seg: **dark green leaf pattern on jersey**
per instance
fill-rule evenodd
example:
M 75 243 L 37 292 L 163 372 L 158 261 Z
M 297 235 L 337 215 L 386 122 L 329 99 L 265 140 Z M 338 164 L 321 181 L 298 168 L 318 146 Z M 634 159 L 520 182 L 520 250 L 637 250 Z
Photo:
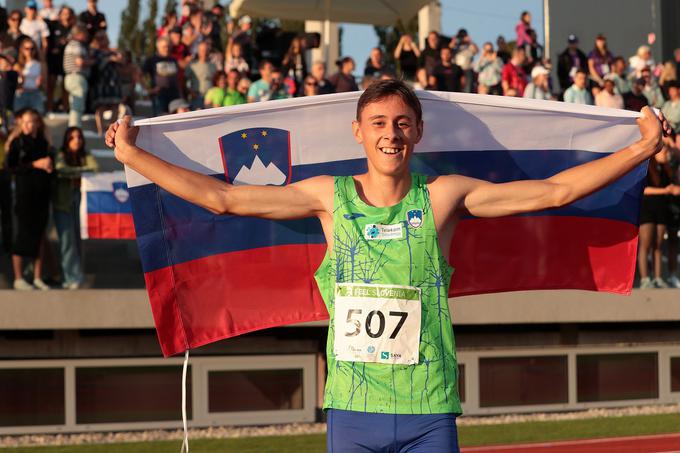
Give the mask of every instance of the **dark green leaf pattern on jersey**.
M 425 175 L 413 175 L 411 188 L 405 198 L 397 205 L 385 208 L 377 208 L 366 204 L 358 197 L 353 177 L 336 177 L 334 201 L 334 246 L 327 254 L 315 276 L 331 317 L 327 347 L 328 373 L 324 403 L 324 408 L 386 413 L 461 413 L 457 387 L 457 365 L 454 350 L 454 340 L 448 308 L 448 292 L 452 270 L 444 258 L 439 248 Z M 390 365 L 374 363 L 336 361 L 333 351 L 334 329 L 334 291 L 336 282 L 373 283 L 415 286 L 421 288 L 422 295 L 421 308 L 422 312 L 420 345 L 418 365 Z M 364 229 L 367 224 L 401 225 L 404 233 L 401 239 L 379 240 L 364 239 Z M 407 220 L 407 211 L 419 209 L 423 211 L 422 225 L 414 229 Z

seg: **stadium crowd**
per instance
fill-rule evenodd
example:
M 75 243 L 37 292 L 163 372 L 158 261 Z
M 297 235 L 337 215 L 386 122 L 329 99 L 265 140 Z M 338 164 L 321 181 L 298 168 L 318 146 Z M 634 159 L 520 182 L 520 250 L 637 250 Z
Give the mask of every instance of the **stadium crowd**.
M 680 48 L 669 62 L 655 63 L 649 46 L 643 45 L 629 58 L 613 54 L 604 35 L 599 34 L 589 52 L 573 34 L 558 58 L 554 81 L 552 63 L 539 43 L 528 12 L 521 13 L 513 42 L 506 42 L 503 36 L 479 46 L 464 28 L 451 38 L 432 30 L 421 49 L 410 34 L 402 34 L 390 56 L 380 46 L 369 50 L 362 77 L 355 76 L 355 59 L 348 55 L 337 60 L 334 74 L 326 74 L 326 61 L 307 62 L 305 51 L 318 44 L 307 34 L 281 34 L 274 21 L 256 23 L 249 17 L 229 18 L 220 3 L 205 11 L 196 0 L 183 0 L 180 13 L 166 13 L 157 29 L 154 55 L 140 62 L 130 51 L 118 51 L 109 44 L 106 18 L 97 8 L 97 0 L 87 0 L 87 10 L 77 15 L 70 6 L 55 7 L 52 0 L 28 1 L 23 11 L 0 8 L 0 207 L 3 246 L 12 256 L 15 290 L 49 289 L 57 284 L 73 290 L 82 286 L 79 215 L 81 173 L 98 169 L 96 160 L 86 151 L 82 126 L 84 113 L 93 112 L 98 133 L 102 135 L 106 115 L 114 118 L 133 112 L 139 96 L 149 97 L 154 115 L 293 97 L 353 91 L 367 87 L 373 80 L 398 77 L 407 81 L 416 89 L 476 93 L 561 101 L 639 111 L 645 104 L 661 109 L 674 128 L 677 136 L 666 138 L 664 151 L 650 164 L 640 220 L 638 267 L 643 288 L 680 287 L 677 268 L 678 228 L 680 224 L 680 139 L 676 139 L 680 129 Z M 44 257 L 49 253 L 46 232 L 51 215 L 58 234 L 61 263 L 61 282 L 47 282 L 42 278 Z M 42 120 L 45 114 L 68 111 L 68 126 L 61 145 L 55 152 Z M 668 270 L 664 275 L 662 256 L 666 252 Z

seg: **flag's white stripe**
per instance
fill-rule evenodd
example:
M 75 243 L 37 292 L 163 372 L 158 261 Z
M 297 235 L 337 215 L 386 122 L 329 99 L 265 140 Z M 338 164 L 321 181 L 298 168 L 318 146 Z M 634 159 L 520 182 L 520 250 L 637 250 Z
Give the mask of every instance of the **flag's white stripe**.
M 562 149 L 573 149 L 597 152 L 612 152 L 633 142 L 639 135 L 635 120 L 638 113 L 554 102 L 453 93 L 420 92 L 424 111 L 425 133 L 415 152 Z M 363 147 L 356 142 L 351 132 L 351 122 L 355 115 L 358 93 L 345 93 L 337 95 L 269 102 L 162 117 L 136 122 L 142 126 L 137 144 L 170 162 L 204 174 L 220 174 L 224 171 L 218 138 L 232 132 L 255 127 L 284 129 L 290 131 L 292 166 L 364 158 Z M 128 169 L 127 174 L 128 185 L 132 187 L 150 183 L 147 179 Z
M 113 191 L 113 184 L 117 182 L 125 182 L 125 175 L 123 171 L 117 171 L 113 172 L 91 173 L 84 173 L 81 179 L 81 193 L 85 196 L 87 192 L 98 191 Z

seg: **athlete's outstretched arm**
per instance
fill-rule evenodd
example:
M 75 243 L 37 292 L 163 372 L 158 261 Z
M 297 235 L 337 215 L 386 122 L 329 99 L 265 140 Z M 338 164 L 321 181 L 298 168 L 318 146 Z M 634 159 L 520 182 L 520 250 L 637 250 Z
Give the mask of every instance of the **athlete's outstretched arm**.
M 131 117 L 126 117 L 120 124 L 115 123 L 110 126 L 106 135 L 106 145 L 115 149 L 115 155 L 118 160 L 166 190 L 188 201 L 205 208 L 216 214 L 229 214 L 276 219 L 287 219 L 318 216 L 332 208 L 333 192 L 333 181 L 331 177 L 317 177 L 282 187 L 266 186 L 235 186 L 206 175 L 182 168 L 167 162 L 136 146 L 135 142 L 139 128 L 130 126 Z
M 662 147 L 662 134 L 671 132 L 668 124 L 661 114 L 657 117 L 648 107 L 642 110 L 643 116 L 637 119 L 641 135 L 641 139 L 635 143 L 606 157 L 568 169 L 544 180 L 517 181 L 499 184 L 495 184 L 470 178 L 459 178 L 459 183 L 463 184 L 462 208 L 479 217 L 495 217 L 561 207 L 584 197 L 615 181 L 658 152 Z

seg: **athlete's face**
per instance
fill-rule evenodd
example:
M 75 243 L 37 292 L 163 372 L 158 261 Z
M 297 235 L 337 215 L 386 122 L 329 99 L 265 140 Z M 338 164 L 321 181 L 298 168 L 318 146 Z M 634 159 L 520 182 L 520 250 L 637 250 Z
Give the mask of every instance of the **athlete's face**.
M 356 141 L 362 144 L 366 153 L 368 160 L 369 171 L 376 171 L 382 174 L 394 176 L 404 175 L 408 172 L 410 158 L 415 146 L 421 140 L 423 129 L 423 123 L 417 121 L 415 113 L 399 96 L 391 96 L 369 104 L 365 106 L 358 121 L 353 121 L 353 130 Z

